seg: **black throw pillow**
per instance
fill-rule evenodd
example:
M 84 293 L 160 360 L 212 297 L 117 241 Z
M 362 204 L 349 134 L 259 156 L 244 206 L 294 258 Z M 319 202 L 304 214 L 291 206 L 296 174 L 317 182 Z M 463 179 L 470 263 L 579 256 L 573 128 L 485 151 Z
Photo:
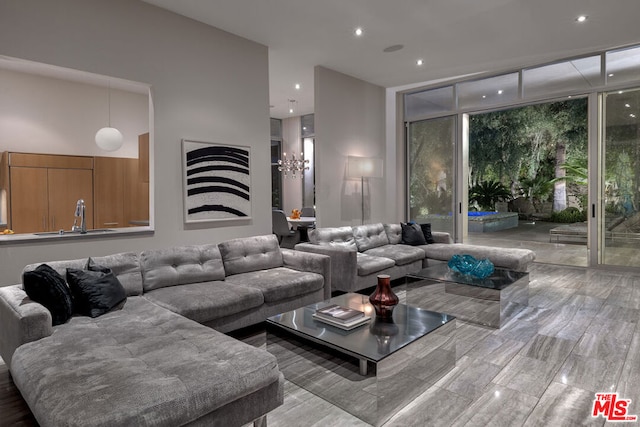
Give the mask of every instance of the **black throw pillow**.
M 106 313 L 122 305 L 126 300 L 126 294 L 124 288 L 117 278 L 109 268 L 100 266 L 92 265 L 90 262 L 88 266 L 92 270 L 83 270 L 68 268 L 66 275 L 73 298 L 74 306 L 78 314 L 88 316 L 94 318 Z
M 73 316 L 73 310 L 72 295 L 64 279 L 60 274 L 47 264 L 42 264 L 32 271 L 24 272 L 23 277 L 23 287 L 30 299 L 41 304 L 51 312 L 53 326 L 65 323 Z
M 427 244 L 431 244 L 435 243 L 435 239 L 433 237 L 431 229 L 431 224 L 429 223 L 425 223 L 427 224 L 420 224 L 421 229 Z
M 426 243 L 424 235 L 419 225 L 412 223 L 404 224 L 406 223 L 401 223 L 402 231 L 402 243 L 405 244 L 414 246 L 417 245 L 425 245 Z

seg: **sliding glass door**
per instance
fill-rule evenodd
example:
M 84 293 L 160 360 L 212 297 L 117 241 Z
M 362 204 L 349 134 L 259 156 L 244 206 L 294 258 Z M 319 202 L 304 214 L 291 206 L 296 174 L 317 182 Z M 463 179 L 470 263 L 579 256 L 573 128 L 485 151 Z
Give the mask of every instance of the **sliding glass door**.
M 455 226 L 453 189 L 455 173 L 454 153 L 456 136 L 456 116 L 449 116 L 440 118 L 409 122 L 407 131 L 408 160 L 409 219 L 421 223 L 431 223 L 433 230 L 449 232 L 453 237 Z
M 598 211 L 600 218 L 598 222 L 599 264 L 640 267 L 640 89 L 607 92 L 602 95 L 602 120 L 600 144 L 599 204 L 594 206 L 594 216 Z

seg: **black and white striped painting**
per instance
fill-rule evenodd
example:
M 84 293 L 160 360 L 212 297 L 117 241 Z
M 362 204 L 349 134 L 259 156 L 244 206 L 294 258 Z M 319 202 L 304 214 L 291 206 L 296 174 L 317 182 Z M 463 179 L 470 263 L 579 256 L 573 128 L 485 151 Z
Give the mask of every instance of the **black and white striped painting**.
M 232 146 L 221 144 L 183 140 L 183 159 L 185 202 L 185 223 L 196 222 L 241 219 L 250 219 L 251 215 L 250 169 L 250 152 L 249 147 Z

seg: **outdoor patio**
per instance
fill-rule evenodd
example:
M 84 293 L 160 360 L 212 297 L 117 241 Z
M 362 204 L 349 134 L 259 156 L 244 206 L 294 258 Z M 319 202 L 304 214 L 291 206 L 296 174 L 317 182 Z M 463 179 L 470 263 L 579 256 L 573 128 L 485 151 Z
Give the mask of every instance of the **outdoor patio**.
M 586 267 L 588 254 L 586 239 L 581 242 L 564 241 L 557 241 L 551 230 L 568 225 L 549 222 L 537 221 L 519 221 L 518 227 L 489 233 L 474 233 L 470 232 L 466 243 L 505 247 L 522 248 L 532 249 L 536 254 L 536 262 L 571 266 Z M 619 239 L 615 243 L 615 248 L 610 243 L 606 250 L 608 259 L 615 259 L 615 265 L 633 267 L 640 267 L 640 251 L 637 242 L 632 240 L 627 241 Z

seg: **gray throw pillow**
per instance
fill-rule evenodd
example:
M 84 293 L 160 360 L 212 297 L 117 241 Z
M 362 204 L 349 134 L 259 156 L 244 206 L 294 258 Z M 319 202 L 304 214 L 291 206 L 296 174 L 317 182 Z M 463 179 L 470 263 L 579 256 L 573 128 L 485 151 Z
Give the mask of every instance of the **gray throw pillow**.
M 421 228 L 418 224 L 412 223 L 401 223 L 402 231 L 402 243 L 405 244 L 414 246 L 419 245 L 425 245 L 426 241 L 423 233 Z
M 423 234 L 427 244 L 431 244 L 435 243 L 435 240 L 432 234 L 431 228 L 431 224 L 429 223 L 425 223 L 427 224 L 420 224 Z
M 92 265 L 91 260 L 88 264 L 89 270 L 83 270 L 68 268 L 66 275 L 73 297 L 74 306 L 78 314 L 88 316 L 94 318 L 106 313 L 122 305 L 126 300 L 126 293 L 124 288 L 117 278 L 109 268 L 100 266 Z

